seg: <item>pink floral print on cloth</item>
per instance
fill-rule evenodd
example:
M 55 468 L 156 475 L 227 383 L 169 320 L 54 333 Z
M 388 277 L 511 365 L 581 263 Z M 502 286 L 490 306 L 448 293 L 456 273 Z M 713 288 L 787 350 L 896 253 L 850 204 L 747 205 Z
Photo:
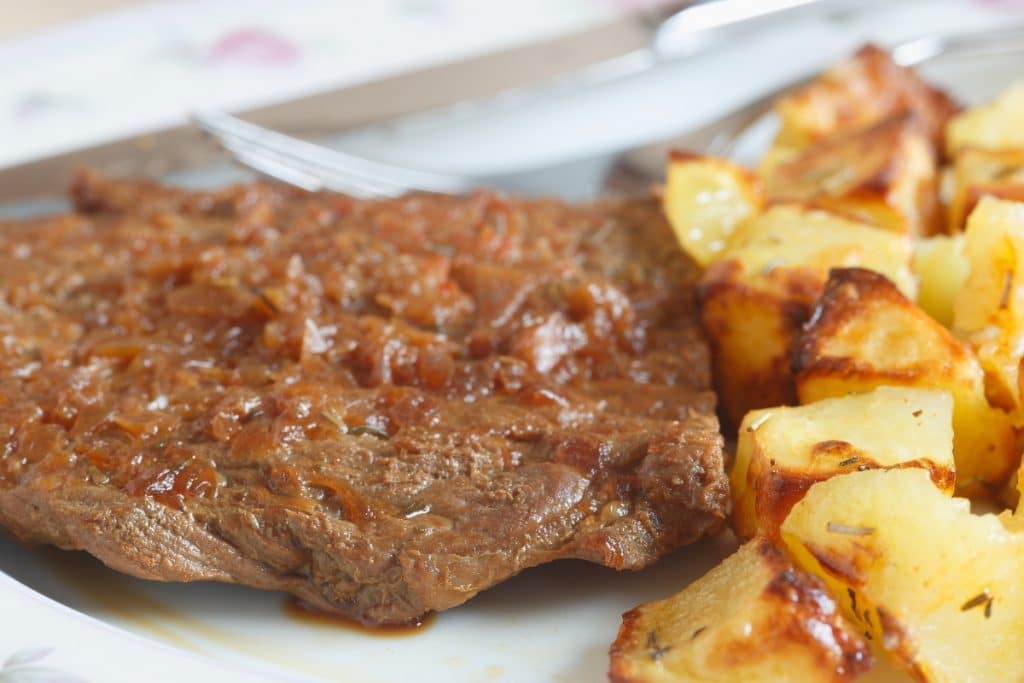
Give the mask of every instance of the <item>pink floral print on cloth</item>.
M 297 45 L 270 31 L 255 27 L 237 29 L 223 35 L 210 46 L 206 53 L 206 57 L 209 62 L 216 64 L 232 62 L 246 65 L 263 66 L 287 65 L 298 61 L 301 57 L 301 51 Z

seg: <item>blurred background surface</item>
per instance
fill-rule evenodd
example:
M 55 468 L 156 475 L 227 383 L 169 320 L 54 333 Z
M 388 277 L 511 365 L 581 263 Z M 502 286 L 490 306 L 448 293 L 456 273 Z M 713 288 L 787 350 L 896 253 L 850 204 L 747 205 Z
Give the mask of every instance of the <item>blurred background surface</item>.
M 384 78 L 546 41 L 556 46 L 549 61 L 552 70 L 573 55 L 557 53 L 558 40 L 620 21 L 641 29 L 676 3 L 651 0 L 379 0 L 375 2 L 306 0 L 288 2 L 219 0 L 160 2 L 121 0 L 22 2 L 0 1 L 0 168 L 187 122 L 190 113 L 203 108 L 242 111 L 327 91 L 340 91 Z M 928 33 L 981 28 L 1024 20 L 1024 3 L 1014 0 L 957 0 L 841 1 L 821 2 L 821 11 L 798 12 L 739 31 L 703 52 L 592 87 L 556 89 L 539 98 L 507 98 L 498 106 L 452 107 L 398 120 L 376 121 L 353 100 L 342 106 L 309 108 L 272 123 L 299 133 L 334 134 L 333 143 L 352 152 L 411 166 L 458 172 L 487 172 L 553 162 L 664 137 L 710 119 L 797 76 L 815 71 L 870 39 L 885 44 Z M 410 100 L 423 99 L 415 81 L 401 93 Z M 461 83 L 457 86 L 484 92 L 501 84 Z M 440 87 L 436 79 L 423 81 L 419 89 Z

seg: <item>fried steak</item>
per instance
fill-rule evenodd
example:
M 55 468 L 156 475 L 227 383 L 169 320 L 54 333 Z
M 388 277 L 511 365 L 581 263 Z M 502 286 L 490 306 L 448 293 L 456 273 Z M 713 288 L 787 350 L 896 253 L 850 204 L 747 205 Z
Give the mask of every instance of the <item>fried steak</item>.
M 699 336 L 693 306 L 694 267 L 681 255 L 655 200 L 622 200 L 575 207 L 555 200 L 516 200 L 484 192 L 462 197 L 417 195 L 371 202 L 260 183 L 204 193 L 107 179 L 83 171 L 73 184 L 74 214 L 0 224 L 0 523 L 21 539 L 88 551 L 115 569 L 147 579 L 225 581 L 291 592 L 314 606 L 373 623 L 399 623 L 454 606 L 522 569 L 560 558 L 580 558 L 619 569 L 638 569 L 721 525 L 728 496 L 705 345 Z

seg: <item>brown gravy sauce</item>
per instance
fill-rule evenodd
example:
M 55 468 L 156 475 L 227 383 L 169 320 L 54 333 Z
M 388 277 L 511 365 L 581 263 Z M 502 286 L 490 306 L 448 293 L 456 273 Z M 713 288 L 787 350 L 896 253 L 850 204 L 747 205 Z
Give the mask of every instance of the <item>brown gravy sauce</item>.
M 341 629 L 369 636 L 391 638 L 414 636 L 422 634 L 436 622 L 436 613 L 431 613 L 412 623 L 403 625 L 367 625 L 353 619 L 340 615 L 328 613 L 310 606 L 301 600 L 293 596 L 289 596 L 283 601 L 282 612 L 289 618 L 303 624 L 335 629 Z

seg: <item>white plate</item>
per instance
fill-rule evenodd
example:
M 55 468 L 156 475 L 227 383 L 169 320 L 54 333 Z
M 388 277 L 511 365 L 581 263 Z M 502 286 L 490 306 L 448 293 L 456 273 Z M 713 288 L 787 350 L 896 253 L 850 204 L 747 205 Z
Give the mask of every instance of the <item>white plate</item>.
M 442 614 L 413 634 L 372 635 L 346 626 L 298 617 L 286 608 L 286 596 L 219 584 L 157 584 L 120 576 L 84 554 L 26 548 L 0 539 L 0 683 L 94 681 L 198 681 L 317 680 L 359 683 L 412 680 L 456 682 L 483 681 L 597 681 L 605 679 L 608 647 L 619 626 L 621 613 L 639 603 L 675 592 L 714 565 L 735 546 L 731 538 L 725 535 L 682 550 L 647 571 L 625 575 L 581 562 L 567 561 L 533 569 L 486 592 L 461 607 Z M 1024 73 L 1017 55 L 992 58 L 938 61 L 923 69 L 928 76 L 972 102 L 984 98 Z M 872 680 L 898 680 L 880 672 Z
M 13 579 L 77 611 L 185 651 L 286 676 L 352 683 L 416 680 L 456 682 L 499 681 L 600 681 L 607 670 L 607 652 L 624 612 L 639 603 L 670 594 L 706 571 L 735 547 L 727 535 L 678 552 L 644 572 L 623 574 L 580 561 L 566 561 L 532 569 L 486 592 L 461 607 L 435 616 L 417 631 L 374 635 L 341 623 L 298 616 L 285 595 L 213 583 L 159 584 L 121 576 L 84 553 L 67 553 L 51 548 L 24 549 L 9 541 L 0 542 L 0 564 L 11 580 L 0 574 L 0 603 L 7 615 L 7 593 L 17 586 Z M 171 675 L 166 680 L 182 680 L 175 651 L 148 647 L 143 641 L 119 638 L 93 621 L 88 644 L 77 635 L 87 623 L 68 609 L 64 618 L 13 647 L 0 642 L 0 660 L 19 647 L 58 647 L 53 655 L 69 672 L 88 671 L 77 658 L 95 642 L 104 642 L 109 656 L 124 657 L 124 670 L 119 678 L 94 678 L 98 681 L 135 680 L 142 667 Z M 33 594 L 23 589 L 17 596 L 27 611 L 43 610 L 30 602 Z

